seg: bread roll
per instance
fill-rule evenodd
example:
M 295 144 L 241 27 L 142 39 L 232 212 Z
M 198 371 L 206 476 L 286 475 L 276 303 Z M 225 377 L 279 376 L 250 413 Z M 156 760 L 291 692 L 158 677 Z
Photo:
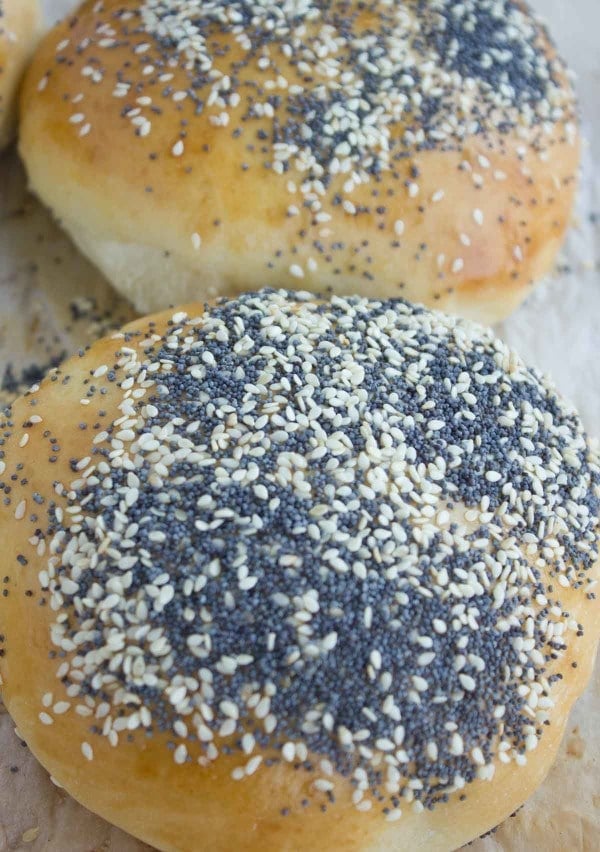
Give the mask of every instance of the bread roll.
M 565 69 L 546 33 L 522 3 L 511 0 L 388 2 L 190 2 L 186 0 L 90 0 L 46 37 L 29 72 L 24 92 L 21 148 L 33 190 L 50 206 L 81 249 L 142 312 L 267 286 L 390 298 L 400 296 L 490 323 L 508 315 L 552 265 L 569 221 L 580 157 L 574 98 Z
M 308 295 L 264 290 L 207 308 L 197 305 L 137 321 L 69 361 L 15 404 L 2 430 L 0 465 L 3 596 L 0 600 L 2 694 L 23 738 L 53 777 L 84 805 L 159 849 L 175 852 L 254 850 L 326 850 L 453 850 L 505 820 L 541 784 L 555 756 L 571 706 L 588 682 L 600 631 L 597 602 L 600 470 L 578 418 L 547 382 L 483 328 L 400 302 L 354 298 L 317 303 Z
M 40 10 L 37 0 L 0 0 L 0 151 L 11 141 L 14 132 L 16 115 L 15 106 L 17 91 L 25 66 L 33 51 L 40 27 Z

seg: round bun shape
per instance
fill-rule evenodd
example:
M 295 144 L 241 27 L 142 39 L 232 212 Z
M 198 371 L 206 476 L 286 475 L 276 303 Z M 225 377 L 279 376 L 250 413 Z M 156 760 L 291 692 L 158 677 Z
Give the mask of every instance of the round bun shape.
M 3 697 L 21 735 L 52 776 L 84 805 L 161 850 L 195 852 L 210 845 L 211 850 L 313 850 L 316 836 L 322 850 L 452 850 L 485 832 L 513 813 L 542 782 L 556 754 L 570 709 L 590 678 L 600 629 L 597 604 L 600 469 L 575 412 L 489 330 L 399 301 L 383 302 L 357 298 L 316 301 L 309 294 L 267 290 L 210 306 L 195 305 L 137 321 L 70 360 L 15 404 L 2 428 L 0 536 Z
M 14 133 L 16 122 L 16 109 L 17 91 L 26 65 L 34 49 L 41 23 L 41 15 L 38 0 L 0 0 L 0 151 L 10 143 Z
M 47 36 L 29 71 L 23 97 L 21 150 L 33 189 L 48 204 L 78 245 L 141 312 L 269 286 L 383 298 L 403 297 L 490 324 L 507 316 L 551 267 L 570 219 L 580 158 L 576 108 L 567 73 L 543 27 L 516 0 L 438 0 L 434 2 L 269 0 L 261 3 L 188 0 L 92 0 Z

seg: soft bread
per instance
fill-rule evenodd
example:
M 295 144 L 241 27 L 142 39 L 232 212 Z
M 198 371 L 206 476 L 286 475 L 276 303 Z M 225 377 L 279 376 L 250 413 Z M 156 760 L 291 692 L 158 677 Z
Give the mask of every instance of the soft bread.
M 21 149 L 32 186 L 84 251 L 141 311 L 266 286 L 282 286 L 343 294 L 407 298 L 490 323 L 508 315 L 551 267 L 569 221 L 580 159 L 575 104 L 567 74 L 546 32 L 521 2 L 502 0 L 361 3 L 342 0 L 327 2 L 198 3 L 179 0 L 90 0 L 46 37 L 30 69 L 23 96 Z
M 266 291 L 204 309 L 197 305 L 138 321 L 75 357 L 15 404 L 1 432 L 0 463 L 3 595 L 0 599 L 2 696 L 24 739 L 54 778 L 84 805 L 162 850 L 310 850 L 376 850 L 452 850 L 504 820 L 540 785 L 556 754 L 570 709 L 590 678 L 598 637 L 598 515 L 600 471 L 576 416 L 545 381 L 485 329 L 406 305 L 355 299 L 318 303 L 283 292 Z
M 38 0 L 0 0 L 0 151 L 12 140 L 15 129 L 17 90 L 26 65 L 33 51 L 40 29 L 41 17 Z

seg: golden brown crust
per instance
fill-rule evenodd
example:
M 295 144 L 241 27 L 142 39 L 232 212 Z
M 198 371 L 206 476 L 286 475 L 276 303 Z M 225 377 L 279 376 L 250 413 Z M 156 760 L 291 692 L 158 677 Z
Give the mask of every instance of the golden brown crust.
M 40 30 L 41 16 L 38 0 L 1 0 L 0 5 L 0 151 L 11 141 L 15 128 L 17 91 L 26 64 L 32 53 Z
M 53 483 L 73 481 L 70 460 L 88 454 L 91 435 L 76 424 L 92 425 L 101 420 L 100 408 L 113 420 L 120 397 L 117 386 L 100 378 L 92 380 L 107 393 L 83 406 L 91 374 L 99 364 L 114 364 L 123 339 L 100 341 L 85 355 L 70 360 L 36 392 L 15 402 L 3 447 L 6 470 L 19 473 L 10 483 L 10 507 L 1 509 L 3 596 L 0 605 L 3 640 L 0 667 L 4 700 L 24 739 L 44 766 L 76 799 L 112 822 L 166 852 L 195 852 L 209 842 L 213 850 L 313 850 L 316 836 L 323 850 L 372 850 L 407 849 L 434 852 L 454 849 L 505 820 L 540 785 L 555 757 L 572 704 L 582 692 L 591 674 L 598 637 L 597 604 L 573 589 L 563 589 L 562 603 L 585 628 L 584 635 L 571 641 L 565 655 L 548 669 L 564 675 L 553 690 L 554 708 L 548 713 L 551 721 L 537 749 L 529 754 L 526 767 L 497 763 L 494 781 L 474 781 L 463 803 L 454 794 L 448 803 L 416 815 L 407 807 L 399 823 L 385 824 L 380 813 L 358 813 L 350 799 L 352 789 L 345 778 L 336 777 L 336 805 L 322 812 L 315 798 L 306 811 L 296 805 L 310 791 L 313 779 L 308 773 L 280 763 L 241 782 L 231 780 L 230 771 L 240 759 L 222 754 L 212 766 L 176 765 L 165 746 L 166 734 L 147 739 L 138 733 L 114 750 L 104 738 L 93 737 L 94 761 L 88 762 L 81 753 L 81 743 L 89 738 L 90 720 L 71 713 L 55 715 L 51 727 L 39 723 L 43 695 L 52 693 L 52 703 L 65 700 L 64 688 L 56 678 L 59 659 L 48 659 L 53 649 L 48 631 L 54 616 L 39 589 L 38 572 L 46 565 L 29 539 L 44 523 L 30 497 L 36 492 L 48 499 L 56 499 Z M 153 332 L 164 333 L 172 312 L 154 317 Z M 147 318 L 129 325 L 127 330 L 145 335 L 149 327 Z M 23 498 L 28 501 L 23 519 L 15 520 L 15 509 Z M 203 313 L 200 304 L 186 308 L 192 316 Z M 294 802 L 288 815 L 281 813 Z M 24 433 L 30 437 L 22 447 Z M 57 459 L 49 464 L 49 453 Z
M 79 14 L 49 33 L 35 58 L 24 89 L 21 149 L 33 188 L 52 209 L 82 249 L 141 311 L 156 310 L 170 304 L 273 285 L 384 297 L 402 296 L 488 323 L 504 318 L 527 296 L 531 285 L 550 269 L 569 223 L 579 162 L 579 146 L 570 103 L 561 120 L 504 134 L 494 130 L 468 137 L 462 145 L 409 150 L 381 179 L 355 188 L 347 200 L 362 213 L 354 215 L 343 205 L 345 176 L 334 176 L 320 203 L 325 222 L 303 205 L 302 174 L 293 170 L 280 176 L 263 164 L 274 152 L 260 140 L 272 138 L 273 119 L 244 120 L 244 103 L 232 108 L 228 127 L 215 126 L 216 107 L 199 114 L 191 96 L 174 103 L 170 92 L 189 91 L 189 74 L 180 67 L 170 68 L 168 85 L 158 79 L 164 65 L 147 74 L 156 50 L 133 51 L 153 40 L 113 13 L 140 8 L 140 0 L 110 0 L 99 13 L 94 2 L 84 3 Z M 97 25 L 109 21 L 120 43 L 102 50 L 98 45 Z M 274 73 L 241 65 L 240 78 L 263 85 Z M 244 58 L 240 49 L 227 38 L 228 62 Z M 301 81 L 297 69 L 283 68 L 289 84 Z M 130 89 L 113 96 L 118 79 L 130 82 Z M 569 84 L 561 70 L 565 104 L 569 104 Z M 82 51 L 76 47 L 88 37 L 93 43 Z M 547 56 L 555 51 L 539 35 Z M 394 131 L 400 138 L 407 127 L 399 124 Z M 288 191 L 290 179 L 298 185 L 295 194 Z M 143 104 L 146 97 L 153 98 L 152 108 Z M 145 117 L 152 126 L 145 136 Z M 183 154 L 172 154 L 180 142 Z

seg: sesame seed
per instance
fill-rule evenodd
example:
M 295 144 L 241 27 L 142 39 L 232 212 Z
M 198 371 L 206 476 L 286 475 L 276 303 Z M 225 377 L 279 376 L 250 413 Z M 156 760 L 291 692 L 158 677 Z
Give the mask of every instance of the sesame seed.
M 245 770 L 245 775 L 249 776 L 253 775 L 261 765 L 263 758 L 260 754 L 250 759 L 246 765 Z
M 477 685 L 474 679 L 470 676 L 466 674 L 459 674 L 459 678 L 460 682 L 464 689 L 470 692 L 475 691 Z
M 320 778 L 313 781 L 313 787 L 317 790 L 321 792 L 328 792 L 334 789 L 334 783 L 326 779 Z
M 188 755 L 187 747 L 183 744 L 181 744 L 174 750 L 174 760 L 176 764 L 180 765 L 186 762 Z
M 81 746 L 81 751 L 83 755 L 86 760 L 91 761 L 94 759 L 94 753 L 91 745 L 87 742 L 83 742 Z
M 400 819 L 402 815 L 402 811 L 396 808 L 392 810 L 386 814 L 386 822 L 395 822 Z
M 304 271 L 300 265 L 294 264 L 290 266 L 289 271 L 292 277 L 300 279 L 304 277 Z

